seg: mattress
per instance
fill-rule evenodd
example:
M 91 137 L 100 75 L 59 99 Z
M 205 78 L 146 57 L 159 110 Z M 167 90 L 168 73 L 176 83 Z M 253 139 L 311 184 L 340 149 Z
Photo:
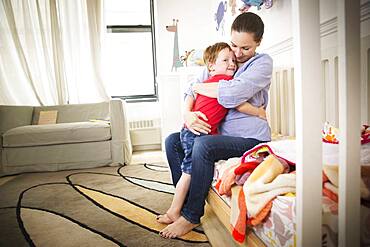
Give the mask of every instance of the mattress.
M 296 204 L 295 197 L 279 196 L 274 200 L 270 215 L 266 219 L 263 224 L 253 228 L 256 235 L 268 246 L 296 246 L 295 221 L 295 208 Z M 330 247 L 338 246 L 338 204 L 325 196 L 322 199 L 322 246 Z M 364 212 L 370 212 L 365 206 L 364 208 Z

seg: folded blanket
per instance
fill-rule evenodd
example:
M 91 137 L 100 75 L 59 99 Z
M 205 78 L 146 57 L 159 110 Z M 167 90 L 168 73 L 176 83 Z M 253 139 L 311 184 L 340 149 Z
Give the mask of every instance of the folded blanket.
M 249 177 L 246 182 L 243 186 L 243 190 L 245 195 L 246 205 L 248 212 L 248 217 L 256 217 L 268 202 L 277 196 L 283 194 L 290 192 L 295 192 L 295 174 L 281 174 L 285 171 L 285 166 L 273 155 L 269 155 L 252 173 Z
M 323 168 L 323 176 L 327 178 L 328 179 L 324 179 L 323 184 L 323 194 L 331 199 L 336 202 L 338 202 L 339 171 L 339 167 L 335 165 L 324 165 Z M 360 186 L 361 198 L 366 200 L 370 200 L 370 167 L 368 166 L 362 166 L 361 169 L 361 175 Z
M 219 177 L 215 186 L 216 189 L 220 195 L 224 195 L 231 196 L 231 188 L 232 186 L 235 182 L 236 175 L 234 172 L 235 168 L 239 166 L 240 164 L 240 158 L 230 158 L 225 162 L 221 165 L 223 166 L 219 168 Z
M 244 194 L 243 187 L 241 186 L 233 186 L 231 190 L 233 195 L 236 195 L 231 197 L 231 209 L 232 207 L 230 218 L 231 225 L 232 231 L 232 235 L 235 240 L 241 243 L 245 241 L 246 226 L 249 225 L 255 226 L 261 223 L 267 216 L 270 212 L 272 207 L 272 200 L 268 202 L 265 206 L 260 212 L 260 213 L 253 218 L 247 219 L 247 208 L 245 202 L 246 202 Z
M 329 182 L 324 182 L 322 191 L 324 196 L 325 196 L 329 198 L 333 201 L 337 203 L 338 203 L 338 187 L 335 186 Z
M 239 166 L 230 167 L 227 173 L 220 184 L 225 194 L 232 194 L 231 215 L 230 220 L 234 239 L 240 242 L 244 241 L 247 224 L 254 225 L 260 223 L 269 212 L 269 205 L 276 196 L 290 192 L 295 192 L 295 173 L 283 174 L 288 170 L 286 165 L 295 166 L 296 160 L 295 140 L 284 140 L 266 143 L 262 143 L 245 153 L 241 159 Z M 323 142 L 323 193 L 334 200 L 338 201 L 338 169 L 337 164 L 339 159 L 338 142 Z M 370 199 L 370 167 L 367 170 L 362 167 L 361 194 L 362 198 Z M 361 150 L 361 164 L 370 164 L 370 143 L 364 141 Z M 243 189 L 236 190 L 233 186 L 238 178 L 243 176 L 247 172 L 247 179 L 243 186 Z M 263 157 L 264 161 L 261 164 L 259 158 Z M 369 135 L 367 135 L 365 140 L 369 140 Z M 367 172 L 369 175 L 364 177 Z M 235 186 L 236 189 L 241 186 Z
M 243 190 L 238 190 L 239 186 L 232 187 L 232 194 L 231 215 L 230 220 L 234 239 L 239 242 L 243 242 L 245 238 L 246 228 L 247 224 L 251 225 L 255 225 L 261 222 L 268 214 L 272 206 L 272 201 L 276 196 L 290 192 L 295 192 L 295 174 L 283 174 L 286 169 L 286 163 L 280 161 L 275 155 L 270 154 L 252 172 L 243 186 Z M 241 165 L 246 163 L 247 157 L 243 157 Z

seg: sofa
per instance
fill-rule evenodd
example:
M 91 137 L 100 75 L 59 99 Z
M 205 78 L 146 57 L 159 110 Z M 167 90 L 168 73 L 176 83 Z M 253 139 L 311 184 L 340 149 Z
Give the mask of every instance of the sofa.
M 132 149 L 125 109 L 125 102 L 118 99 L 113 99 L 107 102 L 83 104 L 77 104 L 50 106 L 12 106 L 0 105 L 0 174 L 5 175 L 25 172 L 54 171 L 73 169 L 89 168 L 110 165 L 121 165 L 131 163 Z M 55 124 L 39 124 L 40 114 L 52 111 L 57 111 Z

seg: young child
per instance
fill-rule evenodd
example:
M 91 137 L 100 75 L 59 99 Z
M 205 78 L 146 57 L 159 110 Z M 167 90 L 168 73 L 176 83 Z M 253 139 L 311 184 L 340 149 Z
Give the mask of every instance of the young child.
M 189 189 L 192 167 L 192 162 L 191 158 L 194 141 L 195 138 L 204 134 L 197 135 L 185 127 L 181 129 L 180 136 L 181 142 L 185 155 L 181 167 L 182 173 L 181 177 L 176 186 L 174 197 L 171 206 L 164 215 L 159 215 L 156 220 L 161 223 L 170 224 L 180 217 L 180 213 Z M 228 80 L 232 79 L 237 67 L 234 53 L 229 45 L 223 42 L 220 42 L 208 47 L 205 51 L 203 57 L 205 63 L 208 69 L 210 76 L 204 83 L 213 82 L 217 82 L 221 80 Z M 211 130 L 208 134 L 217 134 L 217 128 L 227 113 L 227 109 L 220 105 L 216 98 L 212 98 L 198 94 L 195 99 L 188 95 L 185 99 L 185 111 L 189 111 L 198 112 L 203 119 L 211 126 Z M 266 113 L 263 107 L 258 108 L 253 106 L 249 103 L 245 102 L 236 109 L 247 114 L 258 116 L 265 119 L 266 117 Z

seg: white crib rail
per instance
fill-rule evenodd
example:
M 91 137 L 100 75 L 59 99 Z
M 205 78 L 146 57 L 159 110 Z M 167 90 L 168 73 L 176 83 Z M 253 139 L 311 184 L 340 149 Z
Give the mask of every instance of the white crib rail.
M 339 234 L 339 246 L 360 246 L 360 181 L 361 177 L 360 166 L 360 133 L 359 129 L 360 123 L 360 101 L 361 95 L 360 90 L 361 86 L 360 75 L 360 0 L 340 0 L 338 3 L 338 47 L 339 75 L 338 79 L 339 91 L 339 121 L 340 133 L 339 156 L 339 220 L 338 224 Z
M 338 0 L 338 57 L 331 61 L 324 59 L 320 65 L 319 0 L 309 1 L 292 1 L 294 42 L 295 88 L 295 101 L 297 152 L 297 221 L 297 246 L 321 246 L 321 164 L 322 156 L 320 136 L 317 135 L 322 126 L 324 118 L 329 118 L 334 124 L 338 124 L 341 132 L 339 160 L 339 246 L 360 246 L 360 152 L 359 135 L 361 99 L 360 60 L 360 0 Z M 280 79 L 289 78 L 283 73 L 276 73 L 271 88 L 271 99 L 275 100 L 269 108 L 272 130 L 282 134 L 288 133 L 287 128 L 287 121 L 280 119 L 289 115 L 289 110 L 283 109 L 287 104 L 285 95 L 286 85 L 282 84 Z M 339 116 L 335 107 L 333 115 L 331 106 L 338 106 Z M 331 98 L 328 92 L 332 92 L 335 96 Z M 334 77 L 338 74 L 338 80 Z M 321 78 L 321 68 L 323 73 Z M 325 83 L 330 81 L 335 83 Z
M 317 140 L 313 140 L 309 130 L 321 128 L 324 121 L 328 121 L 341 130 L 339 193 L 339 246 L 360 246 L 360 194 L 359 183 L 360 179 L 359 144 L 359 127 L 361 123 L 369 123 L 370 115 L 369 99 L 370 93 L 370 36 L 360 37 L 360 10 L 359 1 L 340 0 L 337 4 L 338 8 L 337 27 L 336 38 L 339 44 L 332 46 L 325 46 L 320 55 L 320 47 L 316 46 L 319 38 L 319 29 L 317 25 L 318 1 L 292 1 L 292 7 L 295 29 L 294 44 L 296 51 L 294 65 L 296 71 L 291 67 L 278 67 L 274 69 L 270 91 L 270 98 L 267 112 L 273 134 L 296 136 L 298 145 L 297 150 L 301 148 L 300 159 L 304 167 L 297 167 L 297 203 L 302 206 L 297 207 L 297 246 L 321 246 L 321 235 L 317 235 L 321 228 L 321 208 L 317 205 L 321 204 L 321 189 L 316 188 L 321 181 L 317 171 L 321 169 L 321 158 L 311 154 L 317 152 L 321 154 L 321 145 L 316 142 L 321 138 L 316 136 Z M 368 15 L 363 11 L 361 21 L 367 20 Z M 366 9 L 369 4 L 364 2 L 360 9 Z M 321 95 L 320 99 L 316 99 L 316 95 Z M 314 164 L 314 158 L 318 163 Z
M 321 246 L 321 241 L 322 183 L 322 158 L 321 131 L 323 120 L 323 89 L 321 81 L 320 50 L 320 39 L 319 0 L 307 1 L 303 0 L 292 1 L 294 53 L 295 100 L 296 126 L 296 149 L 297 153 L 296 162 L 297 179 L 296 180 L 297 201 L 296 208 L 296 222 L 297 246 Z
M 278 68 L 274 68 L 271 85 L 269 92 L 269 103 L 267 107 L 267 113 L 272 133 L 281 135 L 286 136 L 295 136 L 295 106 L 294 69 L 290 67 L 282 67 Z
M 271 86 L 269 92 L 269 103 L 267 107 L 267 113 L 272 133 L 277 135 L 288 136 L 295 136 L 295 92 L 294 67 L 275 67 L 272 76 Z M 339 92 L 338 79 L 339 75 L 338 62 L 338 47 L 336 46 L 331 49 L 322 50 L 321 55 L 322 86 L 324 95 L 323 100 L 323 119 L 336 127 L 339 127 Z M 361 39 L 361 118 L 361 124 L 369 124 L 370 112 L 369 102 L 370 92 L 370 35 Z

